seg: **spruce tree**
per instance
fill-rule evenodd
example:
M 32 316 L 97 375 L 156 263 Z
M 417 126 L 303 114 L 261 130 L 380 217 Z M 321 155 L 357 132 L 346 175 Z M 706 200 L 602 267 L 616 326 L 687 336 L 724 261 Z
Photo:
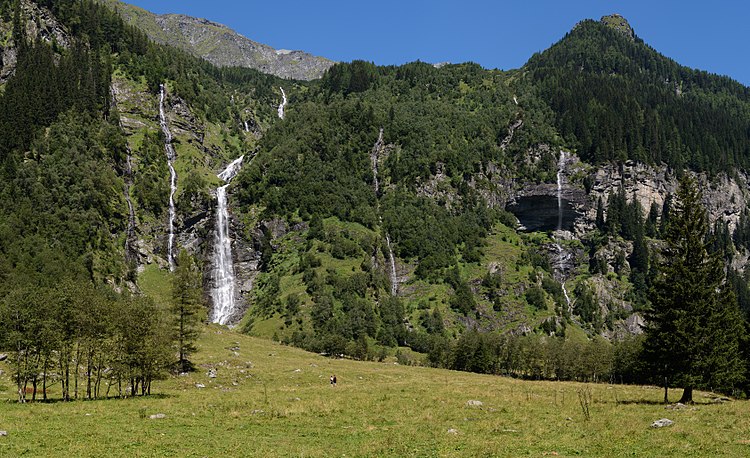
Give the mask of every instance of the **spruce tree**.
M 185 250 L 181 250 L 178 256 L 178 260 L 173 279 L 172 301 L 173 326 L 179 354 L 178 371 L 185 372 L 192 370 L 192 364 L 187 357 L 196 349 L 194 343 L 200 333 L 200 323 L 204 319 L 205 311 L 202 296 L 202 274 L 194 259 Z
M 706 236 L 709 226 L 705 209 L 701 203 L 701 194 L 692 178 L 682 177 L 665 232 L 666 246 L 659 261 L 659 271 L 650 290 L 651 307 L 646 313 L 647 325 L 644 353 L 652 371 L 664 383 L 666 403 L 669 385 L 680 386 L 684 389 L 680 403 L 692 402 L 692 388 L 709 387 L 715 389 L 729 389 L 742 380 L 744 373 L 738 340 L 743 332 L 742 321 L 731 286 L 727 283 L 723 263 L 718 253 L 710 253 Z

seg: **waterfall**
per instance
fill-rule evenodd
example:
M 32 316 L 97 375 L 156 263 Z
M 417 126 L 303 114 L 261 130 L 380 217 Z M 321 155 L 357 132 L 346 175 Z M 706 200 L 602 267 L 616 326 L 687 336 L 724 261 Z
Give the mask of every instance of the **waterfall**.
M 391 295 L 396 296 L 398 292 L 398 280 L 396 270 L 396 266 L 395 259 L 392 248 L 390 238 L 388 233 L 386 231 L 386 241 L 389 254 L 391 270 L 390 272 L 391 288 Z
M 131 190 L 133 183 L 132 150 L 126 141 L 125 146 L 127 152 L 124 173 L 124 195 L 128 208 L 128 224 L 124 248 L 124 257 L 127 262 L 137 262 L 138 253 L 135 247 L 137 242 L 135 209 L 131 197 Z M 114 84 L 110 87 L 111 103 L 112 109 L 116 110 L 118 105 L 117 92 Z M 120 130 L 124 132 L 122 117 L 118 121 Z
M 563 174 L 565 166 L 565 152 L 561 151 L 558 163 L 557 182 L 558 219 L 557 229 L 555 237 L 555 245 L 558 255 L 557 264 L 557 268 L 560 279 L 563 292 L 569 309 L 571 305 L 571 301 L 565 285 L 563 267 L 566 259 L 564 250 L 557 240 L 562 229 L 563 216 L 562 195 L 562 186 Z
M 285 116 L 285 107 L 287 104 L 287 98 L 284 90 L 281 86 L 279 89 L 281 90 L 282 96 L 282 101 L 278 108 L 278 117 L 283 120 Z
M 222 180 L 228 184 L 217 188 L 217 205 L 216 226 L 214 235 L 213 268 L 214 286 L 211 292 L 211 296 L 213 300 L 213 309 L 212 322 L 226 325 L 234 313 L 235 299 L 235 279 L 230 236 L 229 237 L 230 223 L 227 201 L 227 189 L 231 180 L 236 176 L 241 167 L 244 156 L 241 156 L 228 165 L 218 176 Z
M 378 138 L 372 150 L 370 157 L 373 176 L 373 185 L 376 196 L 376 198 L 380 191 L 378 172 L 378 164 L 379 156 L 383 146 L 383 136 L 384 132 L 383 128 L 380 128 Z M 396 266 L 395 257 L 393 253 L 390 237 L 386 231 L 385 236 L 389 256 L 390 268 L 391 294 L 392 296 L 396 296 L 398 291 L 398 280 L 396 270 Z M 382 216 L 379 216 L 379 221 L 382 228 Z M 379 201 L 378 203 L 378 212 L 379 210 Z
M 565 164 L 565 154 L 562 150 L 560 153 L 560 158 L 558 163 L 557 182 L 557 189 L 558 211 L 558 218 L 557 231 L 561 231 L 562 229 L 563 214 L 562 203 L 562 186 L 563 172 Z
M 165 146 L 170 174 L 169 216 L 168 223 L 168 252 L 167 256 L 169 264 L 170 270 L 173 271 L 175 267 L 174 260 L 174 222 L 176 213 L 175 211 L 174 196 L 177 189 L 177 176 L 173 165 L 176 155 L 172 142 L 172 136 L 167 123 L 164 107 L 164 102 L 166 94 L 165 85 L 161 83 L 160 88 L 159 112 L 161 128 L 165 136 Z
M 245 119 L 244 124 L 245 131 L 246 133 L 249 132 L 249 128 L 248 123 Z
M 382 147 L 383 139 L 383 127 L 379 131 L 379 135 L 377 140 L 374 146 L 370 156 L 371 160 L 371 166 L 374 179 L 374 188 L 376 195 L 379 194 L 380 189 L 379 188 L 378 165 L 379 154 Z

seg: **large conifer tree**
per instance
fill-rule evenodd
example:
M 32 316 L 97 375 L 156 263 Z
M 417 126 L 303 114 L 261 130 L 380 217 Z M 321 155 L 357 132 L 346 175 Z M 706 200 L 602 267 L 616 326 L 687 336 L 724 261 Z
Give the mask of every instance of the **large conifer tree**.
M 744 378 L 742 359 L 739 350 L 739 338 L 743 330 L 741 317 L 731 287 L 727 284 L 723 263 L 718 253 L 710 253 L 707 239 L 708 223 L 706 211 L 701 202 L 701 194 L 694 180 L 686 176 L 681 180 L 665 234 L 666 244 L 659 262 L 659 272 L 650 291 L 652 307 L 647 314 L 647 338 L 645 344 L 645 354 L 654 374 L 664 382 L 666 403 L 668 402 L 667 391 L 670 385 L 684 387 L 681 403 L 692 402 L 692 388 L 729 389 Z
M 178 256 L 177 268 L 175 270 L 172 285 L 172 304 L 173 326 L 179 354 L 178 371 L 185 372 L 192 370 L 192 364 L 188 358 L 196 349 L 194 343 L 200 332 L 200 324 L 205 317 L 205 310 L 202 297 L 202 274 L 194 259 L 185 250 L 181 250 Z

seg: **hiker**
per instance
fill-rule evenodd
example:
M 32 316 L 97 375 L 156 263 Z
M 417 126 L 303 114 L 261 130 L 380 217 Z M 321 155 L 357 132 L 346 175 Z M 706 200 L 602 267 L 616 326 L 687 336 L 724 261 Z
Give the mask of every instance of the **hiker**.
M 337 385 L 337 378 L 335 374 L 334 374 L 332 378 L 332 383 L 334 387 Z

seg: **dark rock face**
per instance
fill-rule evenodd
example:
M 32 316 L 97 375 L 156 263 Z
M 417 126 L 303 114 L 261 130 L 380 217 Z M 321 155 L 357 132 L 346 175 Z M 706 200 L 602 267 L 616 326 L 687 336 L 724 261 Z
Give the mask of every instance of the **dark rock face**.
M 49 43 L 55 42 L 60 46 L 66 49 L 69 45 L 69 36 L 67 31 L 47 8 L 39 7 L 36 3 L 26 0 L 21 0 L 21 12 L 26 21 L 26 36 L 31 39 L 43 41 Z M 17 61 L 17 49 L 11 38 L 5 45 L 0 44 L 0 84 L 5 83 L 14 74 Z M 0 36 L 4 37 L 11 36 L 12 23 L 0 21 Z
M 529 232 L 533 232 L 540 231 L 545 232 L 560 229 L 567 231 L 573 231 L 575 220 L 581 216 L 576 210 L 572 202 L 567 199 L 561 199 L 562 207 L 558 209 L 558 200 L 556 196 L 542 195 L 521 196 L 513 203 L 506 208 L 517 217 L 521 225 Z

